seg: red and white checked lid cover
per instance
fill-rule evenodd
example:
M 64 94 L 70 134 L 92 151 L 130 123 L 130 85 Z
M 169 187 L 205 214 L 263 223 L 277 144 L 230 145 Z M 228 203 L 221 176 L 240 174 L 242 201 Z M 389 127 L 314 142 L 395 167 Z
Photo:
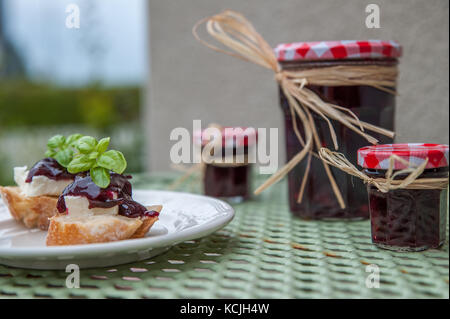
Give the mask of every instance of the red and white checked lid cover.
M 207 131 L 208 129 L 203 130 L 194 132 L 194 142 L 198 145 L 205 145 L 212 140 L 216 138 L 216 134 L 222 136 L 222 143 L 223 147 L 229 147 L 250 146 L 255 144 L 257 140 L 257 129 L 250 127 L 225 127 L 220 130 L 215 130 Z M 220 138 L 220 136 L 217 137 Z
M 374 169 L 380 169 L 387 170 L 389 167 L 389 157 L 394 154 L 408 162 L 411 167 L 416 167 L 421 164 L 428 157 L 427 169 L 449 166 L 449 146 L 442 144 L 427 144 L 411 143 L 409 144 L 394 144 L 374 145 L 361 148 L 357 151 L 358 165 L 359 165 L 365 168 Z M 395 161 L 394 169 L 399 170 L 408 168 L 405 164 Z
M 279 44 L 275 49 L 275 53 L 278 61 L 315 60 L 357 59 L 372 58 L 397 58 L 402 56 L 402 47 L 395 41 L 367 40 L 360 41 L 358 40 L 342 40 L 340 41 L 303 42 Z

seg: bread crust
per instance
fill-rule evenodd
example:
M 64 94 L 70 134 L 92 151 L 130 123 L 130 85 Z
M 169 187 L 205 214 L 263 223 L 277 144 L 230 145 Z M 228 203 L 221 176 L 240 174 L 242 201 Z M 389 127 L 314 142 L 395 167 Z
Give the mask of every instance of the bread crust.
M 59 214 L 51 218 L 46 241 L 47 246 L 73 245 L 82 244 L 100 243 L 145 237 L 144 236 L 158 219 L 158 216 L 152 217 L 130 218 L 118 215 L 98 215 L 87 217 L 82 217 L 74 218 L 68 215 Z M 149 206 L 148 209 L 160 212 L 163 206 Z
M 57 197 L 47 196 L 43 196 L 29 197 L 22 194 L 19 187 L 0 187 L 0 194 L 4 202 L 7 206 L 13 218 L 24 225 L 28 228 L 39 228 L 43 230 L 47 230 L 50 222 L 49 219 L 58 213 L 56 206 L 57 206 Z
M 142 224 L 131 237 L 132 238 L 140 238 L 144 237 L 153 225 L 158 219 L 157 215 L 154 217 L 144 217 L 139 219 L 142 221 Z M 154 211 L 161 212 L 163 206 L 159 205 L 155 205 L 153 206 L 147 206 L 146 208 L 150 211 Z

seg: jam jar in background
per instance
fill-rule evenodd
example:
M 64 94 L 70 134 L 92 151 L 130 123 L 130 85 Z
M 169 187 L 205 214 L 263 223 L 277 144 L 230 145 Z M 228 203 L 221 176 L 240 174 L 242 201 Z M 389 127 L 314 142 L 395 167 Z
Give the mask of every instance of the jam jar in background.
M 440 246 L 444 243 L 446 234 L 446 223 L 448 204 L 448 189 L 398 189 L 383 193 L 374 186 L 367 186 L 369 199 L 372 239 L 373 243 L 382 248 L 399 251 L 419 251 Z M 364 173 L 373 178 L 384 178 L 389 165 L 389 157 L 394 154 L 408 162 L 411 167 L 417 167 L 428 157 L 428 161 L 425 171 L 417 178 L 448 178 L 448 145 L 432 144 L 393 144 L 389 145 L 378 145 L 361 148 L 358 152 L 358 164 L 364 168 Z M 396 161 L 393 172 L 407 168 L 405 164 Z M 394 179 L 403 179 L 409 174 L 402 174 Z
M 221 138 L 219 141 L 222 152 L 222 163 L 205 163 L 203 178 L 203 186 L 205 195 L 223 199 L 231 203 L 238 203 L 250 198 L 251 190 L 251 161 L 247 160 L 251 157 L 251 153 L 256 145 L 257 135 L 256 129 L 244 127 L 225 127 L 220 128 Z M 202 145 L 202 152 L 206 145 L 210 140 L 210 136 L 207 136 L 206 130 L 194 132 L 194 142 L 198 145 Z M 223 163 L 227 152 L 233 156 L 232 163 Z M 246 160 L 244 163 L 238 163 L 235 155 L 239 155 Z
M 289 199 L 291 213 L 306 219 L 364 219 L 369 217 L 366 189 L 362 181 L 335 168 L 330 168 L 346 204 L 345 210 L 341 208 L 332 189 L 328 176 L 320 159 L 313 156 L 307 182 L 301 203 L 296 203 L 307 163 L 305 159 L 289 172 L 288 177 Z M 356 66 L 396 66 L 401 55 L 401 47 L 393 41 L 385 41 L 371 40 L 363 41 L 303 42 L 278 45 L 275 51 L 282 69 L 291 71 L 347 65 Z M 324 101 L 349 109 L 362 121 L 390 130 L 394 129 L 395 96 L 389 93 L 372 87 L 359 85 L 349 86 L 313 86 L 306 86 L 313 91 Z M 367 144 L 367 140 L 338 122 L 331 121 L 336 132 L 339 146 L 339 152 L 346 154 L 351 163 L 356 163 L 356 153 L 359 148 Z M 288 102 L 280 88 L 280 101 L 281 107 L 284 112 L 285 124 L 286 151 L 288 160 L 300 152 L 303 147 L 300 143 L 294 131 L 292 118 Z M 323 147 L 334 148 L 328 125 L 323 119 L 312 111 L 316 123 L 317 131 Z M 368 130 L 369 134 L 378 139 L 380 144 L 393 143 L 392 139 Z M 301 121 L 297 118 L 297 126 L 302 134 L 304 134 Z

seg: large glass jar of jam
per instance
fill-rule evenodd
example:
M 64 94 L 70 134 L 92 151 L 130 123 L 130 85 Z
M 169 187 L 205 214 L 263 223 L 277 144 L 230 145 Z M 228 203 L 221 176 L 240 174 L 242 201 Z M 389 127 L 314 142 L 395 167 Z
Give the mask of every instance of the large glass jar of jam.
M 294 214 L 307 219 L 361 219 L 369 217 L 365 188 L 361 181 L 335 168 L 330 168 L 346 204 L 345 210 L 341 208 L 332 189 L 328 176 L 320 159 L 312 156 L 310 171 L 301 203 L 297 202 L 302 180 L 307 164 L 305 159 L 288 173 L 289 200 L 290 208 Z M 305 42 L 285 44 L 280 44 L 275 50 L 279 63 L 284 70 L 301 70 L 345 65 L 366 66 L 396 66 L 401 55 L 401 48 L 396 42 L 372 41 Z M 310 86 L 306 86 L 316 93 L 322 100 L 351 110 L 360 120 L 392 131 L 394 127 L 395 96 L 391 94 L 369 86 L 356 85 L 350 86 Z M 339 152 L 346 154 L 351 162 L 356 163 L 356 153 L 359 148 L 367 144 L 367 140 L 338 122 L 332 121 L 337 135 L 339 146 Z M 287 161 L 289 160 L 303 148 L 294 131 L 294 121 L 286 98 L 280 89 L 280 104 L 284 113 Z M 334 148 L 328 125 L 320 116 L 312 112 L 314 117 L 319 137 L 323 147 Z M 391 139 L 379 134 L 368 132 L 373 136 L 378 139 L 380 143 L 392 143 Z M 297 126 L 303 135 L 301 122 L 297 119 Z
M 253 153 L 256 142 L 257 134 L 255 128 L 228 127 L 217 129 L 221 136 L 215 136 L 206 130 L 198 132 L 194 132 L 194 142 L 202 146 L 202 159 L 204 164 L 203 186 L 205 195 L 223 199 L 233 203 L 238 203 L 250 198 L 251 186 L 251 164 L 254 159 Z M 217 147 L 221 149 L 221 154 L 214 154 L 214 149 L 209 148 L 206 150 L 207 144 L 213 142 L 209 145 L 214 145 L 214 141 L 218 143 Z M 207 163 L 204 158 L 206 155 L 213 163 Z
M 446 234 L 446 224 L 448 200 L 447 189 L 399 189 L 391 190 L 386 193 L 379 191 L 375 186 L 369 185 L 368 190 L 372 238 L 373 243 L 382 248 L 399 251 L 419 251 L 440 246 L 444 243 Z M 390 145 L 380 145 L 361 148 L 358 152 L 358 164 L 363 167 L 365 174 L 373 178 L 385 178 L 386 172 L 389 167 L 389 157 L 394 154 L 405 160 L 412 167 L 421 164 L 428 157 L 428 162 L 425 170 L 418 178 L 448 178 L 448 145 L 428 144 L 392 144 Z M 394 172 L 408 168 L 403 162 L 395 161 Z M 403 179 L 409 174 L 402 174 L 394 179 Z

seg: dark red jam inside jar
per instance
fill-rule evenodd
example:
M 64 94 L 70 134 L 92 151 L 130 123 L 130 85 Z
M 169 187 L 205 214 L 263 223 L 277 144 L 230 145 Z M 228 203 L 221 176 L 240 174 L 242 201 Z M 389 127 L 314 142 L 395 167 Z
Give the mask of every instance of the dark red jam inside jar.
M 431 248 L 437 248 L 445 242 L 446 231 L 448 198 L 447 189 L 398 189 L 383 193 L 374 186 L 370 185 L 367 188 L 368 192 L 371 224 L 372 242 L 381 248 L 399 251 L 419 251 Z M 447 157 L 443 156 L 437 165 L 429 165 L 418 178 L 448 178 L 448 146 L 447 149 Z M 359 164 L 365 168 L 363 173 L 373 178 L 385 178 L 387 161 L 372 168 L 367 167 L 374 167 L 373 160 L 369 159 L 367 163 L 359 159 Z M 409 174 L 402 174 L 394 179 L 402 180 Z M 398 167 L 396 171 L 406 167 Z
M 305 159 L 288 173 L 289 202 L 291 213 L 306 219 L 364 219 L 369 217 L 369 212 L 365 187 L 361 180 L 353 177 L 338 169 L 330 167 L 332 173 L 346 204 L 345 210 L 341 208 L 333 191 L 328 177 L 320 159 L 312 157 L 309 175 L 301 203 L 297 202 L 300 188 L 307 164 Z M 280 65 L 285 70 L 293 71 L 346 65 L 359 66 L 396 66 L 401 52 L 400 48 L 394 48 L 377 57 L 369 51 L 365 54 L 361 53 L 359 57 L 348 57 L 345 52 L 362 52 L 372 45 L 367 42 L 358 42 L 351 45 L 343 44 L 337 46 L 332 43 L 330 47 L 334 45 L 336 49 L 333 53 L 329 50 L 319 57 L 298 43 L 290 46 L 280 45 L 276 50 Z M 359 85 L 347 86 L 314 86 L 310 85 L 306 87 L 313 91 L 324 101 L 349 109 L 362 121 L 390 130 L 394 130 L 395 97 L 391 94 L 372 87 Z M 351 162 L 356 163 L 356 153 L 359 148 L 367 144 L 367 140 L 338 122 L 331 121 L 338 137 L 339 151 L 345 154 Z M 294 121 L 286 98 L 281 89 L 279 91 L 281 108 L 284 112 L 287 162 L 303 149 L 294 130 Z M 316 125 L 318 134 L 324 148 L 334 149 L 328 125 L 322 118 L 312 111 Z M 391 139 L 383 135 L 369 132 L 373 137 L 378 139 L 380 143 L 392 143 Z M 301 122 L 297 117 L 296 124 L 303 136 L 305 136 Z M 390 44 L 382 42 L 378 47 L 380 51 L 388 48 Z M 344 50 L 344 54 L 340 55 L 336 53 L 340 50 Z M 295 50 L 294 54 L 291 48 Z
M 221 146 L 221 158 L 212 154 L 214 159 L 225 161 L 225 157 L 232 153 L 233 163 L 206 163 L 204 171 L 203 182 L 204 194 L 212 197 L 221 198 L 233 203 L 238 203 L 250 198 L 251 178 L 251 165 L 248 160 L 249 151 L 253 148 L 256 141 L 256 131 L 250 127 L 242 137 L 242 139 L 236 137 L 242 134 L 237 131 L 230 134 L 225 133 L 224 129 L 221 130 L 222 139 Z M 208 141 L 209 137 L 205 138 L 204 131 L 203 133 L 201 143 L 203 151 L 205 145 Z M 245 163 L 238 163 L 236 159 L 237 154 Z M 200 143 L 199 137 L 200 133 L 198 131 L 195 138 L 197 143 Z

